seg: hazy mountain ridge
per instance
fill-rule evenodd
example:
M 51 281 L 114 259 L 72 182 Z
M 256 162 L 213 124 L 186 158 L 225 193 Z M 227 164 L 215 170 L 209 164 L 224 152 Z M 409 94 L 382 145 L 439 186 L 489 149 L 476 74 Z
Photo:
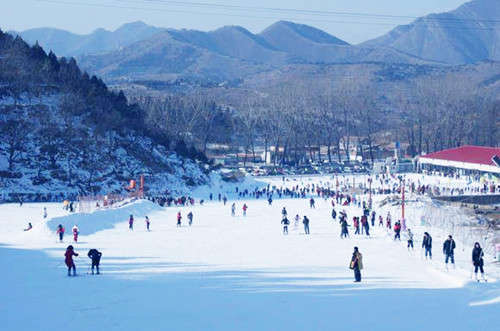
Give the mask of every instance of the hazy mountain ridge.
M 58 48 L 63 51 L 57 53 L 61 56 L 77 54 L 80 66 L 84 69 L 102 76 L 108 82 L 135 80 L 153 80 L 170 81 L 178 79 L 192 79 L 218 83 L 230 80 L 242 80 L 254 74 L 293 64 L 338 64 L 379 62 L 384 63 L 401 63 L 421 65 L 452 65 L 469 64 L 492 60 L 500 60 L 500 34 L 495 34 L 500 28 L 497 17 L 500 10 L 500 0 L 474 0 L 449 13 L 433 14 L 417 19 L 410 24 L 397 27 L 385 35 L 358 45 L 351 45 L 323 31 L 310 26 L 286 21 L 276 22 L 257 35 L 239 26 L 226 26 L 213 31 L 183 30 L 155 28 L 140 22 L 127 24 L 112 32 L 98 29 L 88 36 L 79 36 L 60 30 L 38 31 L 40 38 L 36 38 L 36 29 L 23 32 L 33 44 L 37 39 L 41 45 L 49 49 L 51 44 L 59 40 Z
M 167 30 L 151 26 L 139 21 L 125 24 L 114 31 L 110 31 L 100 28 L 87 35 L 79 35 L 63 30 L 51 28 L 37 28 L 28 30 L 21 32 L 10 32 L 19 35 L 28 43 L 33 44 L 37 41 L 44 49 L 51 50 L 60 56 L 71 56 L 75 57 L 85 55 L 106 53 L 129 45 L 135 42 L 149 38 L 155 34 Z
M 494 0 L 473 0 L 450 12 L 438 14 L 432 14 L 418 19 L 410 24 L 397 27 L 387 34 L 378 38 L 363 43 L 359 46 L 373 47 L 377 48 L 382 46 L 392 48 L 426 60 L 454 65 L 461 64 L 469 64 L 487 60 L 500 61 L 500 21 L 499 17 L 500 9 L 500 1 Z

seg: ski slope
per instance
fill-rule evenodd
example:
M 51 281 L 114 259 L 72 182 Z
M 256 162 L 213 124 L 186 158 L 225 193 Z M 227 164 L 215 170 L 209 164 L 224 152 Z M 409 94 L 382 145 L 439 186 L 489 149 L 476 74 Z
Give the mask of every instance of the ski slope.
M 369 237 L 355 235 L 350 227 L 350 238 L 341 240 L 339 222 L 331 220 L 331 202 L 317 198 L 315 209 L 311 209 L 307 199 L 275 199 L 271 207 L 265 200 L 236 200 L 236 217 L 231 216 L 231 199 L 225 206 L 220 201 L 207 202 L 204 206 L 162 208 L 147 201 L 138 201 L 120 208 L 94 212 L 90 214 L 68 214 L 60 204 L 0 204 L 0 261 L 5 270 L 0 277 L 0 322 L 3 330 L 32 330 L 36 328 L 55 330 L 186 330 L 361 330 L 439 330 L 496 330 L 500 319 L 498 315 L 500 287 L 492 276 L 487 284 L 471 282 L 470 247 L 461 247 L 457 239 L 457 269 L 445 270 L 441 246 L 446 234 L 419 224 L 417 213 L 423 206 L 408 207 L 408 224 L 415 234 L 415 250 L 408 252 L 405 239 L 394 243 L 391 232 L 376 225 Z M 353 272 L 347 268 L 355 245 L 363 255 L 362 283 L 353 283 Z M 104 252 L 101 264 L 102 276 L 88 276 L 89 259 L 85 256 L 90 247 Z M 434 261 L 423 260 L 419 246 L 422 232 L 430 230 L 434 240 Z M 81 256 L 74 259 L 79 277 L 67 277 L 63 254 L 70 243 Z M 301 221 L 296 227 L 293 218 L 296 214 L 309 216 L 311 235 L 305 235 Z M 290 220 L 289 235 L 282 235 L 281 210 L 285 206 Z M 54 229 L 62 223 L 67 232 L 63 243 L 58 243 Z M 399 207 L 386 206 L 375 210 L 385 216 L 389 210 L 396 220 Z M 72 243 L 71 227 L 76 223 L 80 229 L 79 243 Z M 360 207 L 343 207 L 350 217 L 361 215 Z M 134 231 L 128 229 L 128 214 L 135 217 Z M 176 227 L 176 214 L 180 211 L 183 217 L 182 227 Z M 193 225 L 189 228 L 186 215 L 191 210 L 194 215 Z M 151 220 L 151 232 L 146 231 L 144 218 L 147 214 Z M 249 206 L 246 218 L 241 214 L 243 202 Z M 29 231 L 22 231 L 29 220 L 35 227 Z M 279 179 L 262 179 L 273 185 L 279 185 Z M 491 258 L 486 262 L 486 272 L 492 271 Z M 43 207 L 47 207 L 48 219 L 42 219 Z M 324 182 L 327 178 L 316 178 L 309 181 Z M 205 188 L 204 194 L 216 188 Z

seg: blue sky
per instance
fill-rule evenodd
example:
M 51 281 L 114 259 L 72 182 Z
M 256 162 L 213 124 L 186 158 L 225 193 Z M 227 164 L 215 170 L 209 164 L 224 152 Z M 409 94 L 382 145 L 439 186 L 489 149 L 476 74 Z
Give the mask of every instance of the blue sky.
M 158 0 L 2 0 L 0 16 L 0 28 L 4 30 L 22 30 L 38 27 L 55 27 L 82 34 L 101 28 L 112 30 L 127 22 L 140 20 L 152 25 L 173 28 L 184 28 L 204 30 L 212 30 L 224 25 L 240 25 L 254 32 L 259 32 L 269 25 L 279 20 L 288 20 L 315 26 L 351 43 L 358 43 L 381 35 L 397 25 L 411 22 L 413 17 L 451 10 L 468 1 L 460 0 L 321 0 L 254 0 L 250 1 L 234 0 L 192 0 L 180 1 Z M 342 14 L 338 12 L 353 13 L 350 15 Z M 283 9 L 299 9 L 290 11 Z M 387 15 L 382 17 L 374 15 Z M 399 17 L 386 17 L 390 15 Z

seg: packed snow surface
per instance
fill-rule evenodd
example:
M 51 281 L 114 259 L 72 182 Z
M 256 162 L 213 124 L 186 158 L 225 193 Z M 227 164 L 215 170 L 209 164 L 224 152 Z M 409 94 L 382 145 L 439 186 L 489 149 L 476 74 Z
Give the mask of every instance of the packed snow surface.
M 86 214 L 70 214 L 62 209 L 62 204 L 0 204 L 0 262 L 4 268 L 0 278 L 0 320 L 4 330 L 201 330 L 497 330 L 499 322 L 500 287 L 491 273 L 488 283 L 471 282 L 471 247 L 462 247 L 458 237 L 456 253 L 457 267 L 447 270 L 443 262 L 442 244 L 447 234 L 420 222 L 426 206 L 422 204 L 408 205 L 408 225 L 415 234 L 415 251 L 407 251 L 405 234 L 401 242 L 392 240 L 393 232 L 378 226 L 378 215 L 390 213 L 395 221 L 400 213 L 400 206 L 377 207 L 384 196 L 374 196 L 377 221 L 369 237 L 358 235 L 349 227 L 350 238 L 341 240 L 339 222 L 331 218 L 331 200 L 316 199 L 316 208 L 310 208 L 308 199 L 274 199 L 271 207 L 265 199 L 239 199 L 233 194 L 228 202 L 208 201 L 203 205 L 164 208 L 143 199 L 115 209 L 101 210 Z M 246 186 L 285 185 L 323 183 L 332 179 L 317 177 L 280 183 L 281 179 L 263 179 L 264 183 L 249 181 Z M 348 267 L 354 246 L 358 246 L 363 258 L 362 283 L 353 283 L 353 273 Z M 70 243 L 81 256 L 75 258 L 78 277 L 67 277 L 63 254 Z M 101 276 L 89 275 L 89 260 L 86 255 L 90 247 L 102 251 Z M 433 260 L 426 260 L 421 253 L 421 238 L 424 230 L 433 234 Z M 196 196 L 206 198 L 208 192 L 228 194 L 235 188 L 219 186 L 197 190 Z M 288 235 L 282 235 L 281 211 L 285 206 L 291 222 Z M 353 217 L 363 214 L 358 206 L 336 207 L 347 212 L 350 225 Z M 59 223 L 67 229 L 64 242 L 59 244 L 55 231 Z M 310 235 L 304 235 L 302 216 L 310 218 Z M 80 230 L 78 242 L 74 244 L 71 230 L 77 224 Z M 494 268 L 493 257 L 488 256 L 485 266 L 487 273 Z M 188 225 L 187 213 L 191 211 L 194 215 L 192 227 Z M 182 214 L 182 227 L 176 227 L 176 214 Z M 129 214 L 135 218 L 133 231 L 129 229 Z M 151 219 L 151 231 L 146 230 L 145 215 Z M 249 206 L 246 217 L 241 214 L 244 202 Z M 236 205 L 236 216 L 230 215 L 233 201 Z M 29 221 L 34 229 L 23 231 Z M 48 217 L 42 218 L 46 206 Z M 297 213 L 301 222 L 293 220 Z

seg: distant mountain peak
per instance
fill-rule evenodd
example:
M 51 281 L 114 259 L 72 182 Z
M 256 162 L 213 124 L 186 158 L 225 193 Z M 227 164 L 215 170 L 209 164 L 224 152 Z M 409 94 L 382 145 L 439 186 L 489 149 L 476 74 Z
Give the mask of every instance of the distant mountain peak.
M 259 34 L 263 36 L 270 35 L 276 33 L 285 33 L 286 29 L 295 33 L 301 37 L 309 40 L 316 43 L 323 44 L 345 45 L 349 45 L 348 43 L 336 37 L 321 30 L 308 25 L 296 23 L 289 21 L 282 20 L 273 24 Z

